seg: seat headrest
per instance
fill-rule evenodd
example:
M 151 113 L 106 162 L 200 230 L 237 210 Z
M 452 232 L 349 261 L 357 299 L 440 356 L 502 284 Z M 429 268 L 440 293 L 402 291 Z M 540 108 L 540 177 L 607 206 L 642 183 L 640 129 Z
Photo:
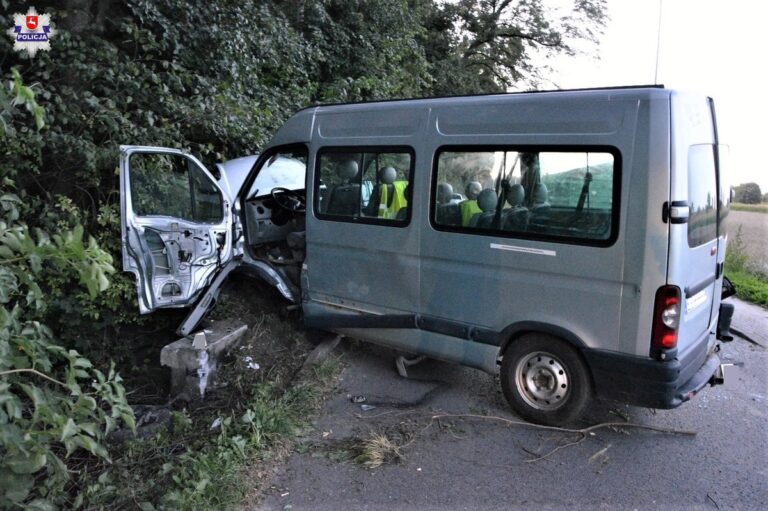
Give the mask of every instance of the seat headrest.
M 389 166 L 385 167 L 381 170 L 381 180 L 383 183 L 388 185 L 394 183 L 397 177 L 397 170 L 393 167 Z
M 437 202 L 441 204 L 445 204 L 449 202 L 452 198 L 453 192 L 453 187 L 448 183 L 439 183 L 437 190 Z
M 351 179 L 355 178 L 358 172 L 359 167 L 357 162 L 353 160 L 346 160 L 343 165 L 340 172 L 342 177 L 346 179 Z
M 534 187 L 533 194 L 533 204 L 544 204 L 548 202 L 548 192 L 547 187 L 543 183 L 539 183 Z
M 482 191 L 482 184 L 476 181 L 472 181 L 467 184 L 465 192 L 466 192 L 467 199 L 471 200 L 475 200 Z
M 510 187 L 507 194 L 507 201 L 510 205 L 514 207 L 521 206 L 524 202 L 525 196 L 525 192 L 524 187 L 520 184 L 515 184 Z
M 497 205 L 498 201 L 496 193 L 493 189 L 483 189 L 479 194 L 477 198 L 478 207 L 484 212 L 494 211 Z

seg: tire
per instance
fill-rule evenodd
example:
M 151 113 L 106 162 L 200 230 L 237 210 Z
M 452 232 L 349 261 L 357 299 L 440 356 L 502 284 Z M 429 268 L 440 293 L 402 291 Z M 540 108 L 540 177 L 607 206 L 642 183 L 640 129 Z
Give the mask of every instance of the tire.
M 574 422 L 583 414 L 592 398 L 592 385 L 589 370 L 578 351 L 562 339 L 543 334 L 528 334 L 512 342 L 503 356 L 500 376 L 502 389 L 506 399 L 517 414 L 527 421 L 540 424 L 558 426 Z

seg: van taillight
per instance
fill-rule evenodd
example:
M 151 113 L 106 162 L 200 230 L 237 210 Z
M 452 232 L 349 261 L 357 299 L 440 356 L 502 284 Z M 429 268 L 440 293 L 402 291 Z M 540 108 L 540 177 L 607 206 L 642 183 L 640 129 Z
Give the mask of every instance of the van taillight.
M 665 350 L 674 349 L 677 344 L 677 337 L 681 311 L 681 296 L 680 289 L 676 286 L 665 285 L 659 288 L 656 293 L 655 299 L 653 325 L 651 345 L 653 354 L 658 354 Z

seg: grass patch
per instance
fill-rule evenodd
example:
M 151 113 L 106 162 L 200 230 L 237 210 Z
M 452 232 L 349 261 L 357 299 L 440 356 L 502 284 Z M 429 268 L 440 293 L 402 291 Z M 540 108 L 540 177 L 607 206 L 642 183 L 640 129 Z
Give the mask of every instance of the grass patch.
M 305 435 L 311 426 L 310 420 L 337 381 L 341 366 L 339 358 L 329 357 L 307 370 L 299 371 L 311 346 L 299 321 L 283 318 L 266 302 L 254 303 L 249 297 L 254 294 L 250 285 L 231 290 L 234 295 L 225 306 L 227 313 L 252 318 L 252 327 L 240 349 L 220 363 L 215 382 L 203 401 L 172 412 L 172 425 L 149 439 L 131 441 L 111 451 L 112 465 L 88 460 L 80 467 L 81 481 L 87 482 L 83 508 L 104 508 L 154 510 L 167 509 L 237 509 L 245 499 L 258 500 L 260 484 L 270 475 L 274 461 L 290 452 L 297 437 Z M 248 368 L 243 360 L 249 355 L 262 366 L 258 371 Z
M 735 285 L 738 298 L 768 307 L 768 276 L 757 268 L 757 264 L 749 259 L 742 236 L 742 229 L 740 225 L 732 239 L 728 244 L 725 263 L 725 275 Z
M 768 214 L 768 203 L 754 204 L 749 204 L 733 202 L 731 203 L 731 207 L 733 210 L 755 212 Z
M 726 269 L 726 275 L 736 288 L 738 297 L 742 299 L 750 302 L 768 307 L 768 279 L 761 275 L 744 271 L 736 271 Z

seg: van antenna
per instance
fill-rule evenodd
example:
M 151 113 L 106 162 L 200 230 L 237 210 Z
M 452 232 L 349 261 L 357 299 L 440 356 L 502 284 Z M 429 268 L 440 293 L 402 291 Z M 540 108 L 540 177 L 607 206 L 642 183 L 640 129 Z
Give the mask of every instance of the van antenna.
M 655 63 L 654 84 L 658 86 L 658 73 L 660 53 L 661 32 L 662 22 L 663 0 L 659 0 L 659 9 L 657 27 L 657 39 L 656 54 Z

